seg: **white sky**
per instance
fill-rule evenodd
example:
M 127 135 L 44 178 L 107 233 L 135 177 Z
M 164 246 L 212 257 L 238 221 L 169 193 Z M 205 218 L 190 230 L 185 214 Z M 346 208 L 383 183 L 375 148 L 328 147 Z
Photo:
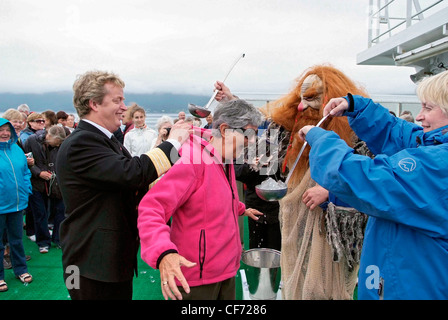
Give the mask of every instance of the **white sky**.
M 286 93 L 291 89 L 296 78 L 308 67 L 322 63 L 330 63 L 367 88 L 370 94 L 414 94 L 414 86 L 408 77 L 416 71 L 408 67 L 356 66 L 356 55 L 367 48 L 367 20 L 368 0 L 152 0 L 63 1 L 51 0 L 0 0 L 0 92 L 39 92 L 71 89 L 77 75 L 92 69 L 115 71 L 126 83 L 125 92 L 167 92 L 201 94 L 211 94 L 214 82 L 223 78 L 239 54 L 247 54 L 233 70 L 226 82 L 234 92 L 253 92 Z

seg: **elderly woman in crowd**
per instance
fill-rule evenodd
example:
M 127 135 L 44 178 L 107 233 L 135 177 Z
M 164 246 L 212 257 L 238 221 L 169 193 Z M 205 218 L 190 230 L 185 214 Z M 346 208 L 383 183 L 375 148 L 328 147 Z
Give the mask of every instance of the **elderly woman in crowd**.
M 59 227 L 64 218 L 64 214 L 65 208 L 56 178 L 55 171 L 55 164 L 58 151 L 60 146 L 66 137 L 65 131 L 61 126 L 53 125 L 48 128 L 48 131 L 43 130 L 28 138 L 24 146 L 25 152 L 32 152 L 35 160 L 35 165 L 31 167 L 33 192 L 30 198 L 30 206 L 33 214 L 35 227 L 36 241 L 40 253 L 48 253 L 52 241 L 59 247 Z M 48 224 L 48 218 L 49 216 L 47 212 L 52 212 L 54 219 L 53 235 L 50 235 Z
M 28 197 L 31 193 L 30 172 L 28 168 L 26 158 L 23 152 L 17 144 L 17 135 L 12 124 L 4 118 L 0 118 L 0 179 L 1 183 L 0 196 L 0 261 L 3 261 L 4 250 L 3 237 L 5 230 L 7 231 L 10 248 L 11 259 L 14 273 L 22 282 L 29 283 L 33 280 L 32 276 L 28 273 L 25 254 L 22 239 L 23 215 L 23 211 L 28 205 Z M 8 291 L 8 287 L 5 281 L 3 262 L 0 266 L 0 292 Z
M 68 114 L 67 120 L 67 124 L 66 125 L 68 129 L 72 132 L 74 131 L 77 125 L 77 123 L 75 121 L 75 115 L 73 114 Z
M 194 134 L 189 144 L 184 144 L 181 150 L 181 158 L 145 196 L 140 203 L 139 208 L 138 226 L 142 249 L 142 259 L 152 267 L 160 270 L 162 292 L 165 299 L 235 299 L 235 276 L 238 270 L 242 251 L 239 232 L 238 216 L 247 215 L 254 219 L 261 213 L 253 209 L 246 209 L 244 204 L 239 201 L 233 162 L 242 152 L 245 144 L 255 142 L 256 131 L 261 121 L 261 114 L 255 107 L 242 100 L 236 100 L 218 105 L 215 111 L 212 136 L 208 142 Z M 167 223 L 172 216 L 171 228 Z
M 151 147 L 153 148 L 157 146 L 161 143 L 165 141 L 169 135 L 170 129 L 173 125 L 173 120 L 171 117 L 164 115 L 158 119 L 157 124 L 156 122 L 156 127 L 158 134 L 157 138 L 154 142 L 153 146 Z
M 24 151 L 24 143 L 20 137 L 23 132 L 22 130 L 26 128 L 26 123 L 27 119 L 26 114 L 22 112 L 14 109 L 9 109 L 3 114 L 3 118 L 9 120 L 13 126 L 15 130 L 16 135 L 19 137 L 16 142 L 19 147 Z M 25 211 L 26 221 L 26 225 L 25 227 L 26 231 L 26 235 L 29 237 L 34 236 L 34 223 L 32 213 L 30 207 L 28 206 Z M 28 167 L 31 168 L 34 164 L 34 159 L 31 154 L 26 156 Z M 5 253 L 5 257 L 6 263 L 10 265 L 9 247 L 7 246 Z M 33 132 L 30 128 L 29 130 L 30 134 Z M 30 136 L 27 133 L 26 137 Z
M 10 122 L 13 126 L 17 137 L 19 137 L 21 132 L 24 128 L 25 122 L 24 123 L 24 118 L 21 112 L 15 109 L 7 109 L 9 110 L 5 111 L 2 117 L 10 121 Z M 18 138 L 17 143 L 23 150 L 23 144 L 20 138 Z

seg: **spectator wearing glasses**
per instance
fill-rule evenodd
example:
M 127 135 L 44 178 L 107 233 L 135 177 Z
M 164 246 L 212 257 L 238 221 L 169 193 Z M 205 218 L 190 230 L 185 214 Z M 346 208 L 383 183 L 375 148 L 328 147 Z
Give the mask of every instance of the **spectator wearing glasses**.
M 43 115 L 35 112 L 30 114 L 27 118 L 27 122 L 28 126 L 21 132 L 20 137 L 22 143 L 23 145 L 28 138 L 28 137 L 34 134 L 39 131 L 44 129 L 45 125 L 45 120 Z

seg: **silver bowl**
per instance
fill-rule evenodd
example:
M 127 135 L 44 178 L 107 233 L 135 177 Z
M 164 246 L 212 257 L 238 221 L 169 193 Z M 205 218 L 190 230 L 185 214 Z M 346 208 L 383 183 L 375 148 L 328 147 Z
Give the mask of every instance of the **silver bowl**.
M 259 184 L 255 187 L 256 193 L 261 199 L 262 199 L 266 201 L 277 201 L 283 198 L 287 193 L 287 187 L 280 189 L 262 189 Z

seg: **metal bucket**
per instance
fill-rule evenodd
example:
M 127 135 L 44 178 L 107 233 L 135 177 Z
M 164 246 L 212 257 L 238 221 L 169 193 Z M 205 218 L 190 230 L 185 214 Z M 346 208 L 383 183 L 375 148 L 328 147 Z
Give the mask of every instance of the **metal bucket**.
M 276 250 L 265 248 L 257 248 L 255 249 L 251 249 L 243 252 L 241 260 L 244 265 L 250 298 L 254 300 L 275 300 L 277 297 L 277 292 L 279 288 L 281 275 L 280 270 L 280 262 L 281 252 Z

